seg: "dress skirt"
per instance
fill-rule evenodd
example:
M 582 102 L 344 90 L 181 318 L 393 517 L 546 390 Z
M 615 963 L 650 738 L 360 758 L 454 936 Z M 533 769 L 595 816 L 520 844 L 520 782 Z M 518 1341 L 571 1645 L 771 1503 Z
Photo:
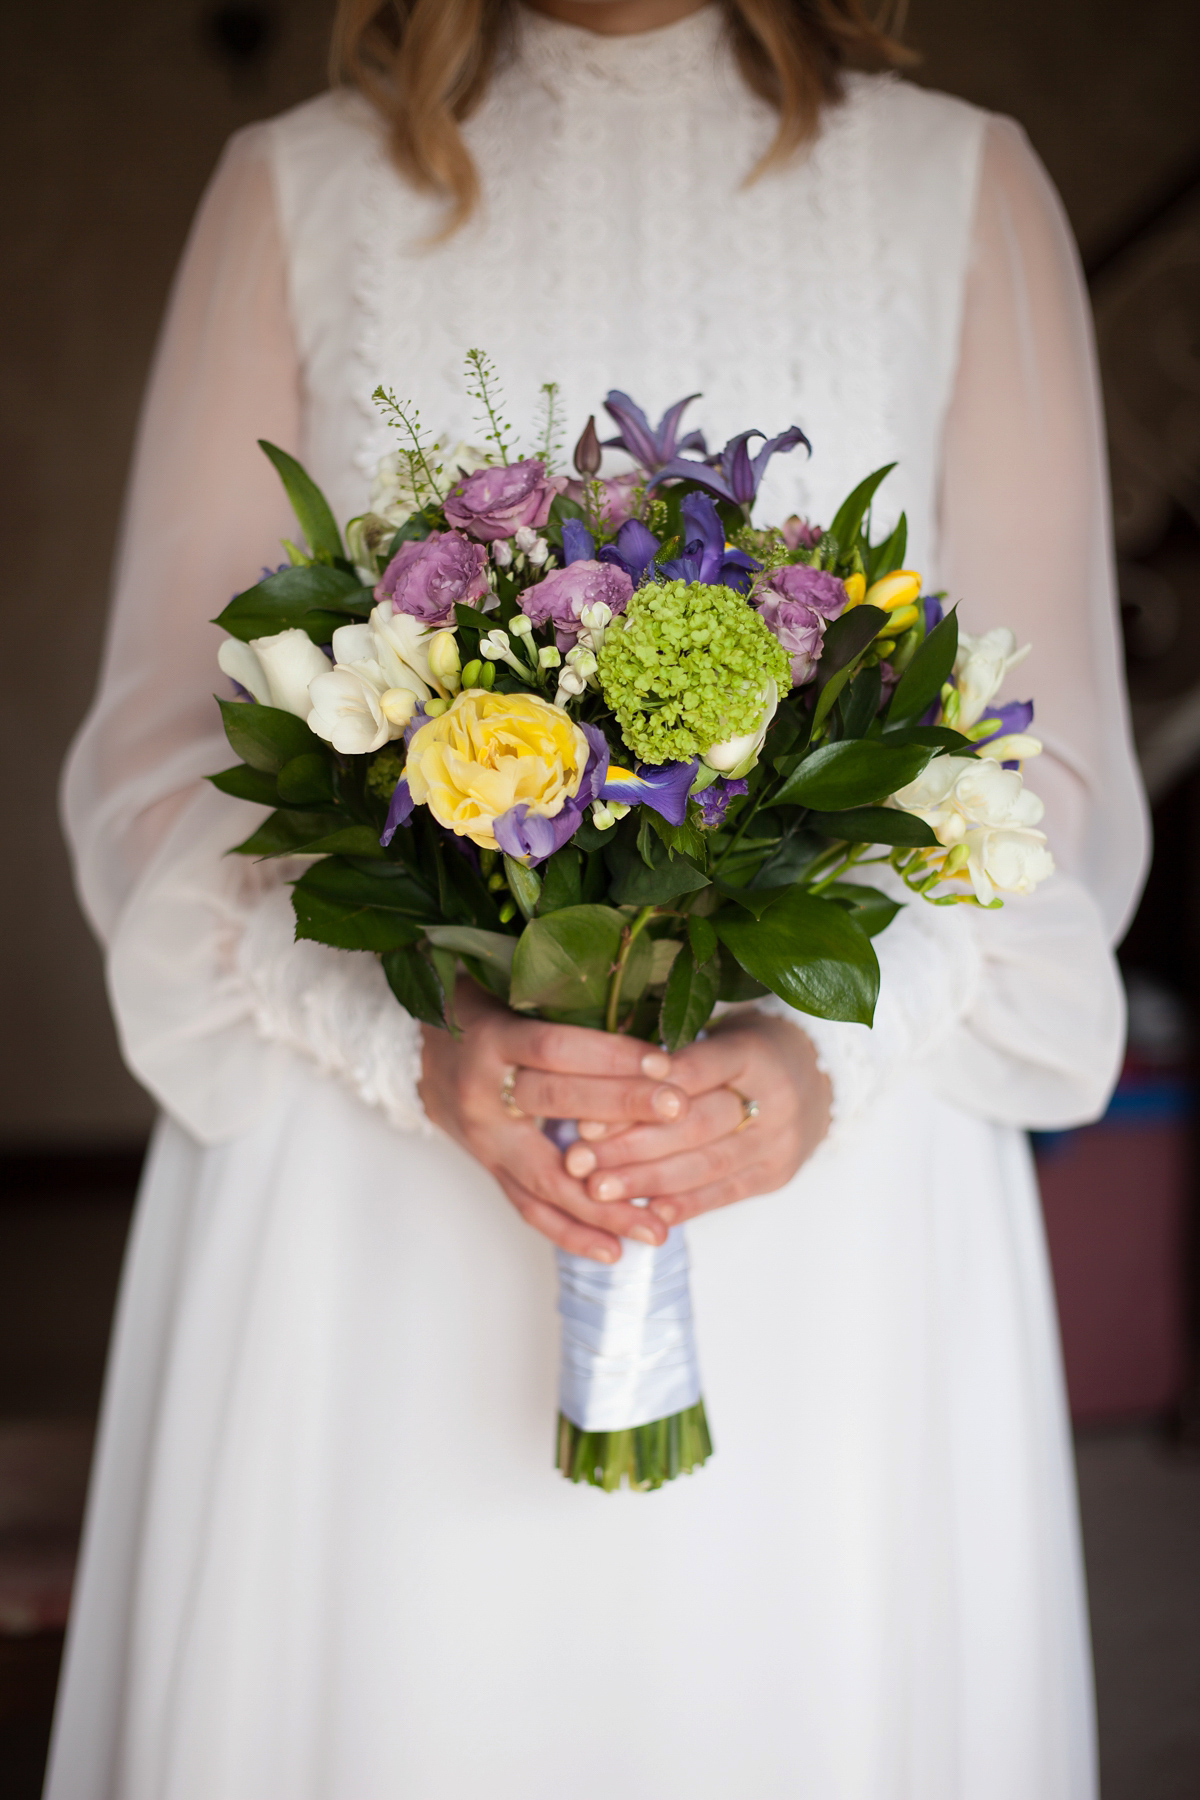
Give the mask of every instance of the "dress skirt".
M 284 1094 L 253 1131 L 204 1150 L 170 1120 L 158 1125 L 138 1204 L 118 1313 L 52 1753 L 47 1800 L 909 1800 L 1093 1800 L 1095 1775 L 1090 1667 L 1072 1464 L 1051 1287 L 1032 1167 L 1023 1135 L 958 1111 L 911 1082 L 890 1089 L 840 1145 L 831 1143 L 783 1191 L 707 1216 L 688 1227 L 703 1383 L 716 1450 L 705 1468 L 654 1493 L 607 1493 L 566 1483 L 553 1469 L 558 1337 L 553 1248 L 524 1225 L 486 1174 L 443 1136 L 404 1136 L 298 1059 Z

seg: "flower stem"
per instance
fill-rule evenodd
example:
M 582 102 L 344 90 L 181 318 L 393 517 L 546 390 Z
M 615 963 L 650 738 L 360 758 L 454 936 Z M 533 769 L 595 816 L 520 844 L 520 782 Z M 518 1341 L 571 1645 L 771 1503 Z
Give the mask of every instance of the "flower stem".
M 632 923 L 624 928 L 618 957 L 611 977 L 606 1016 L 606 1031 L 614 1033 L 619 1030 L 619 1009 L 621 985 L 633 943 L 658 909 L 651 905 L 642 909 Z

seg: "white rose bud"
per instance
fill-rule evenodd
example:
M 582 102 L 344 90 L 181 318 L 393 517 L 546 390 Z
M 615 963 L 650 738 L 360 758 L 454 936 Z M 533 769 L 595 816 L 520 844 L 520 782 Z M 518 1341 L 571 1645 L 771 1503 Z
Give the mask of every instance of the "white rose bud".
M 497 539 L 492 542 L 491 551 L 494 562 L 499 568 L 507 568 L 511 566 L 513 559 L 513 552 L 509 542 L 502 539 Z
M 329 659 L 300 628 L 293 629 L 252 640 L 247 644 L 232 638 L 225 639 L 218 649 L 218 665 L 224 673 L 251 694 L 259 703 L 292 713 L 306 720 L 311 708 L 309 685 L 317 677 L 330 672 Z

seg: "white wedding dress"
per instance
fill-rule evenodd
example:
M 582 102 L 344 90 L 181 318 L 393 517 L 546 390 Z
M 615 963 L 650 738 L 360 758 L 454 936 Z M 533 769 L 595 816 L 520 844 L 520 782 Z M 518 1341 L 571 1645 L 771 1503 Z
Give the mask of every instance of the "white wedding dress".
M 531 14 L 466 133 L 484 176 L 484 212 L 456 237 L 427 248 L 439 209 L 395 175 L 365 101 L 329 95 L 235 138 L 204 201 L 172 301 L 142 427 L 103 681 L 67 772 L 65 805 L 84 904 L 107 946 L 111 993 L 128 1062 L 161 1104 L 120 1302 L 49 1774 L 49 1800 L 962 1800 L 1092 1800 L 1096 1779 L 1086 1611 L 1057 1330 L 1025 1126 L 1064 1126 L 1098 1114 L 1119 1065 L 1123 1014 L 1110 949 L 1138 892 L 1146 836 L 1120 684 L 1098 404 L 1085 302 L 1058 203 L 1016 127 L 892 79 L 853 77 L 811 153 L 743 189 L 773 117 L 739 82 L 712 8 L 647 36 L 604 40 Z M 562 382 L 570 442 L 611 385 L 626 388 L 653 414 L 691 390 L 711 443 L 742 427 L 804 426 L 815 453 L 775 459 L 758 515 L 821 520 L 868 469 L 897 458 L 875 524 L 908 510 L 912 563 L 957 599 L 970 629 L 1006 622 L 1035 647 L 1005 697 L 1034 696 L 1046 753 L 1026 774 L 1044 799 L 1059 876 L 998 914 L 910 905 L 878 943 L 885 980 L 877 1028 L 811 1026 L 837 1093 L 833 1136 L 785 1190 L 705 1217 L 689 1228 L 703 1381 L 717 1452 L 704 1469 L 650 1496 L 573 1487 L 552 1470 L 557 1351 L 554 1258 L 469 1157 L 424 1122 L 414 1088 L 419 1043 L 372 960 L 292 943 L 281 869 L 222 857 L 255 816 L 200 780 L 233 760 L 218 728 L 215 614 L 295 530 L 256 437 L 295 449 L 345 518 L 359 511 L 389 435 L 369 399 L 383 380 L 451 437 L 477 437 L 459 371 L 476 344 L 498 363 L 519 426 L 549 378 Z

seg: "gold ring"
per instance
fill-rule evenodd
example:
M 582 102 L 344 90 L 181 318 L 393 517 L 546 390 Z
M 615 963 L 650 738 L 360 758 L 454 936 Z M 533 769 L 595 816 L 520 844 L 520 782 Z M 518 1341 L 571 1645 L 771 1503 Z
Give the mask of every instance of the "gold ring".
M 506 1071 L 500 1090 L 501 1103 L 508 1114 L 514 1118 L 523 1118 L 527 1116 L 515 1101 L 515 1087 L 518 1071 L 517 1067 L 511 1067 Z
M 735 1129 L 735 1133 L 745 1129 L 757 1119 L 760 1109 L 757 1100 L 744 1095 L 730 1086 L 729 1090 L 741 1104 L 743 1117 Z

